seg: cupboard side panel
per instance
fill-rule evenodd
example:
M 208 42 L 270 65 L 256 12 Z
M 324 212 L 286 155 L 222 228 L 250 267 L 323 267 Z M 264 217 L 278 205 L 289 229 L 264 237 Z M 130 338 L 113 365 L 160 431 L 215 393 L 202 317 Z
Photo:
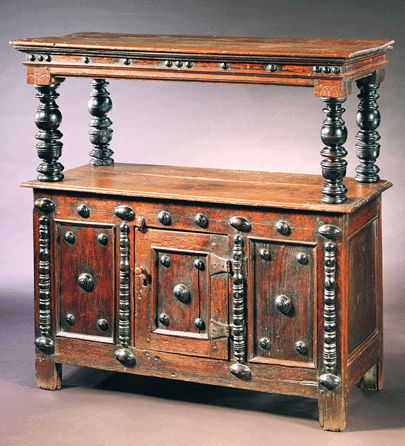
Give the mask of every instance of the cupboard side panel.
M 349 269 L 350 273 L 348 303 L 349 307 L 348 316 L 349 333 L 348 340 L 348 346 L 349 354 L 351 353 L 374 333 L 378 331 L 377 316 L 377 304 L 379 300 L 381 267 L 380 265 L 381 249 L 379 242 L 380 236 L 379 220 L 375 218 L 356 233 L 353 237 L 349 239 L 348 249 L 349 253 Z

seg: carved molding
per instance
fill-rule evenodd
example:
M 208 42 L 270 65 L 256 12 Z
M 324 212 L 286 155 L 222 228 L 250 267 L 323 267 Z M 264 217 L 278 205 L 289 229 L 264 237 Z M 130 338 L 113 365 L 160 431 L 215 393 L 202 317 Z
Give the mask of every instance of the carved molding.
M 49 69 L 45 67 L 27 67 L 27 83 L 31 85 L 38 85 L 43 86 L 50 85 L 54 80 L 52 77 Z
M 316 98 L 317 97 L 340 98 L 344 98 L 351 94 L 351 82 L 346 81 L 342 80 L 336 80 L 336 81 L 328 79 L 315 79 L 314 84 L 314 90 Z
M 130 245 L 129 240 L 129 225 L 125 222 L 120 225 L 119 231 L 120 261 L 119 286 L 119 342 L 122 348 L 116 350 L 114 355 L 117 360 L 126 366 L 131 366 L 135 365 L 135 358 L 132 352 L 128 348 L 130 340 L 130 275 L 129 252 Z
M 245 321 L 245 304 L 244 277 L 242 271 L 243 249 L 243 238 L 239 235 L 235 235 L 233 241 L 233 246 L 232 265 L 233 269 L 232 284 L 233 303 L 232 318 L 232 332 L 233 354 L 234 359 L 236 362 L 231 365 L 229 369 L 236 377 L 243 379 L 247 379 L 251 376 L 250 369 L 245 365 L 246 359 Z

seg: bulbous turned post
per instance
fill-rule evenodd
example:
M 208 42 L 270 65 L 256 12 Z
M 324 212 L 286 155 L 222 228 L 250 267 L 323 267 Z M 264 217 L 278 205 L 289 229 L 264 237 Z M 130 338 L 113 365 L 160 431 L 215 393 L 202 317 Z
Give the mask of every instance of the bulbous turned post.
M 341 117 L 345 110 L 341 105 L 347 98 L 332 98 L 326 97 L 321 99 L 325 102 L 326 106 L 323 110 L 326 114 L 321 131 L 321 138 L 325 146 L 320 154 L 325 158 L 321 163 L 323 176 L 326 180 L 326 184 L 322 187 L 322 202 L 330 204 L 337 204 L 344 203 L 347 199 L 346 195 L 347 189 L 343 183 L 343 179 L 346 174 L 346 169 L 347 163 L 343 158 L 348 154 L 343 146 L 347 138 L 347 131 L 344 120 Z
M 38 92 L 36 95 L 40 102 L 35 118 L 35 123 L 39 130 L 35 138 L 39 141 L 36 145 L 38 155 L 44 162 L 38 166 L 37 171 L 39 172 L 38 181 L 44 181 L 55 182 L 60 181 L 65 177 L 62 173 L 64 166 L 58 160 L 62 153 L 62 148 L 63 144 L 60 140 L 63 135 L 58 129 L 62 119 L 61 113 L 55 101 L 59 96 L 56 90 L 63 79 L 59 79 L 58 81 L 50 85 L 34 85 Z
M 356 115 L 356 122 L 360 129 L 356 136 L 358 142 L 356 143 L 357 153 L 360 163 L 356 168 L 356 174 L 355 178 L 358 182 L 369 183 L 379 182 L 380 178 L 378 174 L 380 169 L 375 164 L 380 152 L 380 143 L 379 145 L 380 135 L 376 130 L 380 123 L 381 118 L 377 102 L 378 97 L 377 90 L 381 84 L 373 82 L 371 76 L 357 81 L 357 85 L 360 90 L 358 97 L 360 100 L 357 114 Z
M 90 160 L 90 164 L 97 166 L 106 166 L 111 165 L 115 162 L 111 157 L 114 152 L 109 148 L 109 144 L 112 138 L 112 134 L 113 130 L 109 128 L 112 124 L 112 122 L 106 115 L 112 108 L 112 102 L 108 92 L 105 87 L 109 83 L 102 79 L 94 79 L 91 83 L 92 89 L 89 102 L 88 103 L 88 110 L 93 117 L 90 122 L 91 129 L 89 132 L 90 140 L 94 147 L 90 154 L 93 159 Z

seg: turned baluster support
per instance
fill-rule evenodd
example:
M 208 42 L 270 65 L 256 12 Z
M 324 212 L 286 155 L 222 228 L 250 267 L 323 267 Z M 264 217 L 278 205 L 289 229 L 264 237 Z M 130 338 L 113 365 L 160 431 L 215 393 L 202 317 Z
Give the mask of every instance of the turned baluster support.
M 324 97 L 321 99 L 325 102 L 326 106 L 323 110 L 326 114 L 321 131 L 321 138 L 325 146 L 320 154 L 325 158 L 321 163 L 323 175 L 327 182 L 322 189 L 322 202 L 330 204 L 337 204 L 344 203 L 347 199 L 346 195 L 347 189 L 343 183 L 343 179 L 346 174 L 346 169 L 347 163 L 343 158 L 347 156 L 347 152 L 343 146 L 347 138 L 347 131 L 344 120 L 341 117 L 345 110 L 341 105 L 346 99 L 346 97 L 340 98 L 334 98 Z
M 39 172 L 38 181 L 46 181 L 55 182 L 60 181 L 65 177 L 62 173 L 64 166 L 58 160 L 62 153 L 62 148 L 63 144 L 60 140 L 63 135 L 58 129 L 62 119 L 61 113 L 55 101 L 59 96 L 56 90 L 63 79 L 59 79 L 50 85 L 34 85 L 38 92 L 36 95 L 40 102 L 35 118 L 35 123 L 39 130 L 35 138 L 39 141 L 36 145 L 38 155 L 44 162 L 38 166 L 37 171 Z
M 380 136 L 376 129 L 378 128 L 381 119 L 377 101 L 379 97 L 377 90 L 381 84 L 374 82 L 373 77 L 367 77 L 356 81 L 357 85 L 360 90 L 358 97 L 360 100 L 356 117 L 356 122 L 360 129 L 356 136 L 358 142 L 356 143 L 357 153 L 360 163 L 357 167 L 355 179 L 359 182 L 368 183 L 378 182 L 380 179 L 378 173 L 380 169 L 375 164 L 380 152 L 380 144 L 378 143 Z
M 91 128 L 89 132 L 90 140 L 94 147 L 90 154 L 91 157 L 90 164 L 97 166 L 106 166 L 111 165 L 115 162 L 111 157 L 114 152 L 109 148 L 109 144 L 112 138 L 112 134 L 113 130 L 109 128 L 112 124 L 112 122 L 106 115 L 112 108 L 112 102 L 108 92 L 105 87 L 109 84 L 103 79 L 94 79 L 91 83 L 92 89 L 89 102 L 88 103 L 88 110 L 93 117 L 89 124 Z

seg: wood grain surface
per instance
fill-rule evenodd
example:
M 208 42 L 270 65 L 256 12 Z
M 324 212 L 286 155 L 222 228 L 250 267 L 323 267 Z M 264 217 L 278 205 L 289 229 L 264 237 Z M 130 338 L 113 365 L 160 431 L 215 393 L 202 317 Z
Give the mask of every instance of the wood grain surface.
M 206 202 L 221 204 L 244 205 L 256 207 L 268 207 L 288 209 L 326 211 L 336 213 L 351 213 L 393 185 L 385 180 L 370 184 L 356 182 L 353 178 L 346 178 L 345 183 L 348 189 L 348 200 L 345 204 L 331 206 L 320 201 L 320 191 L 324 183 L 323 176 L 312 175 L 245 171 L 145 165 L 123 164 L 117 163 L 112 166 L 104 167 L 95 167 L 87 165 L 66 171 L 64 180 L 56 183 L 29 181 L 20 186 L 38 189 L 48 189 L 64 191 L 78 191 L 90 193 L 135 197 Z
M 52 37 L 17 39 L 10 42 L 13 46 L 61 49 L 88 49 L 143 52 L 150 53 L 202 54 L 217 55 L 251 55 L 297 57 L 340 58 L 353 58 L 388 50 L 395 42 L 391 40 L 304 39 L 289 39 L 249 37 L 201 36 L 179 35 L 145 35 L 99 33 L 83 32 L 57 37 Z

